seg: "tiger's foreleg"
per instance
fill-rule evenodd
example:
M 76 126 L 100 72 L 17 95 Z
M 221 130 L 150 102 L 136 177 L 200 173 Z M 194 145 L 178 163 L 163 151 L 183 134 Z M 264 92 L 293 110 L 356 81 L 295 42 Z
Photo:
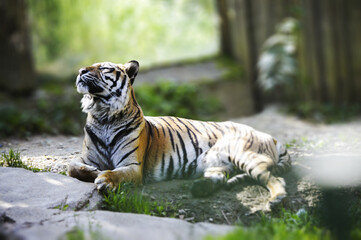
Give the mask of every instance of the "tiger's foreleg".
M 120 183 L 127 182 L 132 182 L 137 184 L 142 182 L 142 169 L 137 165 L 132 165 L 130 166 L 120 167 L 113 170 L 108 170 L 100 172 L 94 182 L 97 186 L 98 191 L 99 190 L 106 190 L 104 189 L 114 190 L 118 187 Z
M 68 169 L 68 175 L 72 177 L 76 178 L 82 181 L 93 182 L 97 177 L 100 172 L 96 167 L 85 164 L 82 160 L 83 159 L 79 159 L 74 161 L 73 161 L 69 164 Z

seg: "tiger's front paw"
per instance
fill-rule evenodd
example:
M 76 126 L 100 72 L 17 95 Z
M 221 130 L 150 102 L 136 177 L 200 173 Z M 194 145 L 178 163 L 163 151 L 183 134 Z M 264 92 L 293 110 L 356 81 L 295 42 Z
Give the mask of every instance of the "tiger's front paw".
M 119 183 L 118 179 L 117 181 L 116 173 L 110 170 L 106 170 L 99 173 L 98 177 L 96 178 L 94 182 L 96 185 L 98 190 L 101 191 L 108 189 L 110 190 L 114 190 L 118 187 Z

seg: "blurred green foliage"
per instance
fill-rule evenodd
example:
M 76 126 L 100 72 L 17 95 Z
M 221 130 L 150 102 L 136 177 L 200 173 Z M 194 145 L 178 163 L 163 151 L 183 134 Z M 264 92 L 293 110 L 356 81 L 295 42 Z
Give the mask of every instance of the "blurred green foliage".
M 287 107 L 287 111 L 300 117 L 314 122 L 323 123 L 329 123 L 327 124 L 333 123 L 349 121 L 354 117 L 361 115 L 361 104 L 342 105 L 326 104 L 307 102 L 302 102 L 298 103 L 291 104 Z
M 234 231 L 224 236 L 218 237 L 207 237 L 206 240 L 236 240 L 245 239 L 249 240 L 268 239 L 288 239 L 301 240 L 322 239 L 331 239 L 330 231 L 323 230 L 315 226 L 312 217 L 305 211 L 300 211 L 297 213 L 293 213 L 288 211 L 282 210 L 279 217 L 271 217 L 264 215 L 262 216 L 261 221 L 255 223 L 249 227 L 239 227 Z
M 45 133 L 52 134 L 65 134 L 72 135 L 81 134 L 85 119 L 85 115 L 81 113 L 80 105 L 79 103 L 81 96 L 77 93 L 73 87 L 69 87 L 65 81 L 61 83 L 56 81 L 52 83 L 43 83 L 36 95 L 30 98 L 13 98 L 6 101 L 2 101 L 0 105 L 0 137 L 21 136 L 27 136 L 33 134 Z
M 260 222 L 255 222 L 251 227 L 240 227 L 224 236 L 213 237 L 209 236 L 205 240 L 238 240 L 243 239 L 247 240 L 270 239 L 280 240 L 282 239 L 305 240 L 313 240 L 323 239 L 327 240 L 336 239 L 334 235 L 332 235 L 330 231 L 320 226 L 317 217 L 310 215 L 306 210 L 301 210 L 296 213 L 284 210 L 283 209 L 278 217 L 272 217 L 263 215 Z M 356 227 L 350 232 L 350 239 L 355 240 L 361 238 L 361 230 Z
M 217 23 L 214 2 L 207 0 L 194 1 L 188 0 L 81 0 L 74 1 L 70 0 L 58 0 L 48 1 L 28 0 L 29 4 L 34 52 L 38 68 L 56 71 L 61 67 L 66 70 L 73 70 L 85 65 L 91 64 L 95 62 L 108 61 L 123 63 L 133 59 L 140 61 L 143 66 L 153 64 L 192 58 L 216 53 L 218 48 Z
M 44 81 L 41 87 L 37 94 L 31 100 L 19 98 L 14 101 L 0 103 L 0 137 L 21 136 L 25 136 L 42 133 L 53 134 L 77 135 L 82 134 L 82 130 L 85 123 L 86 114 L 82 113 L 80 106 L 81 95 L 77 93 L 73 86 L 69 86 L 68 82 L 64 80 Z M 169 115 L 188 118 L 207 120 L 216 118 L 221 108 L 219 102 L 215 99 L 201 93 L 199 86 L 188 84 L 177 84 L 169 82 L 158 82 L 160 83 L 150 85 L 138 86 L 135 91 L 136 97 L 145 114 L 150 116 L 159 115 Z
M 217 113 L 219 113 L 221 106 L 217 99 L 202 94 L 199 85 L 191 84 L 179 84 L 167 81 L 166 81 L 155 84 L 145 84 L 137 87 L 135 90 L 136 97 L 146 116 L 163 116 L 165 115 L 204 120 L 217 118 Z

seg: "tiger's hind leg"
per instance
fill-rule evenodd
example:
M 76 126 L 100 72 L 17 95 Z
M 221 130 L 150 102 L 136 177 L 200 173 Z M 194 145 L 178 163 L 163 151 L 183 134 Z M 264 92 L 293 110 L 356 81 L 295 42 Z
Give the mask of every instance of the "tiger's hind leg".
M 271 157 L 261 154 L 251 152 L 246 155 L 247 159 L 245 164 L 240 164 L 245 169 L 240 169 L 247 173 L 252 178 L 262 185 L 267 188 L 270 193 L 269 201 L 267 205 L 267 209 L 270 210 L 280 203 L 287 195 L 285 188 L 285 182 L 283 178 L 274 176 L 271 171 L 275 164 Z

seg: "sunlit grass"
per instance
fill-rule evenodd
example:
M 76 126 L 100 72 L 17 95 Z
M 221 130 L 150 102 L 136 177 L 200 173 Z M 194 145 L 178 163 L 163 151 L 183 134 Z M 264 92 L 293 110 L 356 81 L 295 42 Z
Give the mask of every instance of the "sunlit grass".
M 35 168 L 31 166 L 29 166 L 22 162 L 20 155 L 20 152 L 11 149 L 7 152 L 9 153 L 2 153 L 0 156 L 0 166 L 3 167 L 4 167 L 23 168 L 31 171 L 36 172 L 45 171 L 38 168 Z
M 173 206 L 165 202 L 159 202 L 153 201 L 148 197 L 143 195 L 141 191 L 135 184 L 129 183 L 124 183 L 119 185 L 118 189 L 115 191 L 107 191 L 104 195 L 104 199 L 102 205 L 103 209 L 118 212 L 136 213 L 149 215 L 156 216 L 169 217 L 174 216 L 177 209 Z
M 153 0 L 83 0 L 73 1 L 69 0 L 45 1 L 30 0 L 30 14 L 32 22 L 34 53 L 38 68 L 43 69 L 52 67 L 59 72 L 59 67 L 63 67 L 62 72 L 76 69 L 84 65 L 89 65 L 95 62 L 108 61 L 123 63 L 135 58 L 144 66 L 152 64 L 193 58 L 216 53 L 218 48 L 217 31 L 217 25 L 214 2 L 206 0 L 201 1 L 179 0 L 175 1 Z

